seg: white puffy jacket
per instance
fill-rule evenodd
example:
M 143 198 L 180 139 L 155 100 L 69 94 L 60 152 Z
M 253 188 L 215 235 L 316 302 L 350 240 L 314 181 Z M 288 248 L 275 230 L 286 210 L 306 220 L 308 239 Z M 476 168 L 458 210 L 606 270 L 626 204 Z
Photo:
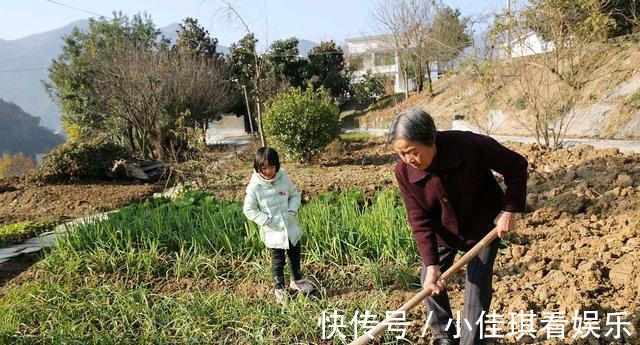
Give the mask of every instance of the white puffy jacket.
M 303 234 L 296 217 L 301 201 L 301 196 L 288 175 L 281 167 L 272 180 L 266 180 L 254 171 L 247 187 L 243 208 L 243 212 L 247 218 L 260 226 L 260 235 L 267 248 L 289 249 L 289 241 L 295 246 Z

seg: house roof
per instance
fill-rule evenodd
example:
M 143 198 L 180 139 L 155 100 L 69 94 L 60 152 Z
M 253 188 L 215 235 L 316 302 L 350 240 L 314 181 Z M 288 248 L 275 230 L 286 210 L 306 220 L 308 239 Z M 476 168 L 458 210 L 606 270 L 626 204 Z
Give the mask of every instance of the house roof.
M 344 40 L 347 42 L 357 42 L 376 41 L 385 40 L 389 39 L 393 39 L 393 35 L 389 34 L 383 34 L 381 35 L 376 35 L 366 36 L 347 38 Z

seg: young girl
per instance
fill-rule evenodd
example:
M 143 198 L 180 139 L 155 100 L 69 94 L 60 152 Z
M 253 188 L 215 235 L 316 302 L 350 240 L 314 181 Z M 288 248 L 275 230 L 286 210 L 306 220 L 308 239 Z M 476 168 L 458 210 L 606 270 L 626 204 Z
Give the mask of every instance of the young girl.
M 269 249 L 271 257 L 271 270 L 275 287 L 275 297 L 277 303 L 282 303 L 286 292 L 284 280 L 285 252 L 288 256 L 291 275 L 290 288 L 298 291 L 311 292 L 315 287 L 303 276 L 300 269 L 301 253 L 301 247 L 300 240 L 302 233 L 296 218 L 297 212 L 301 202 L 301 196 L 288 175 L 281 168 L 277 151 L 269 147 L 262 147 L 256 152 L 254 160 L 254 171 L 246 191 L 244 202 L 243 211 L 246 217 L 260 226 L 260 235 L 262 240 Z

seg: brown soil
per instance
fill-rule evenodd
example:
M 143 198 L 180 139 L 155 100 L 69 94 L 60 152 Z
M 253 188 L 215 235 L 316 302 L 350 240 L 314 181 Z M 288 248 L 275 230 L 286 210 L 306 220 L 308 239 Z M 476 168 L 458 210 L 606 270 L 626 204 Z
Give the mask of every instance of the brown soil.
M 381 189 L 393 187 L 395 182 L 392 166 L 398 158 L 385 143 L 384 138 L 376 137 L 364 142 L 351 142 L 337 141 L 329 145 L 323 154 L 317 158 L 313 164 L 304 164 L 283 160 L 282 165 L 294 181 L 306 200 L 318 194 L 330 191 L 341 191 L 352 188 L 357 188 L 369 194 Z M 209 174 L 217 177 L 211 179 L 205 188 L 223 198 L 231 200 L 242 200 L 252 171 L 252 156 L 255 151 L 252 147 L 246 149 L 234 160 L 230 154 L 209 164 L 210 168 Z
M 638 345 L 640 328 L 640 265 L 640 154 L 620 154 L 617 150 L 596 150 L 590 147 L 545 151 L 531 145 L 509 144 L 512 148 L 526 156 L 530 164 L 527 211 L 509 240 L 511 244 L 501 251 L 495 266 L 493 310 L 505 314 L 532 310 L 537 313 L 564 310 L 569 321 L 575 312 L 598 311 L 603 335 L 608 328 L 605 324 L 607 312 L 628 312 L 632 336 L 625 339 L 626 343 Z M 76 217 L 90 210 L 111 209 L 145 198 L 160 188 L 156 185 L 118 184 L 110 183 L 77 185 L 33 186 L 6 180 L 0 183 L 0 224 L 29 219 Z M 322 192 L 358 188 L 370 194 L 377 190 L 394 186 L 393 165 L 396 158 L 381 137 L 366 142 L 334 143 L 314 164 L 306 165 L 285 161 L 283 165 L 307 199 Z M 254 147 L 239 153 L 218 155 L 205 165 L 208 175 L 206 188 L 224 199 L 241 200 L 252 169 L 250 160 Z M 194 288 L 229 289 L 218 282 L 208 281 L 196 282 L 187 279 L 157 288 L 162 292 L 169 293 Z M 236 292 L 249 298 L 264 298 L 270 293 L 268 287 L 248 283 L 233 287 Z M 461 273 L 448 284 L 454 310 L 462 308 L 463 278 Z M 415 291 L 392 290 L 386 303 L 390 310 L 399 306 L 412 296 Z M 328 291 L 327 298 L 355 298 L 377 288 L 369 286 L 347 291 Z M 424 323 L 422 306 L 408 315 L 413 322 L 409 334 L 420 335 Z M 308 267 L 321 284 L 326 268 Z M 581 344 L 599 343 L 595 337 L 574 341 Z M 614 343 L 610 338 L 600 343 Z
M 93 212 L 112 210 L 128 204 L 146 199 L 154 193 L 162 190 L 162 185 L 149 184 L 95 183 L 64 185 L 50 185 L 38 186 L 23 179 L 14 178 L 9 180 L 0 180 L 0 226 L 27 220 L 52 220 L 77 218 Z

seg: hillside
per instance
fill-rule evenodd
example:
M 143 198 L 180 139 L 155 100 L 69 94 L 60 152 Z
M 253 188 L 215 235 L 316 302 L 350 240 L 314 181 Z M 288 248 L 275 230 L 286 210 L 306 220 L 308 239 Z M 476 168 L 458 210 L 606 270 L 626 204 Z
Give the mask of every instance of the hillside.
M 88 20 L 81 20 L 69 24 L 63 27 L 53 30 L 15 40 L 4 41 L 0 43 L 0 70 L 5 72 L 0 74 L 0 98 L 17 104 L 27 112 L 41 118 L 42 125 L 56 130 L 60 129 L 59 114 L 56 106 L 49 98 L 42 85 L 42 81 L 48 79 L 47 67 L 55 57 L 61 53 L 62 43 L 62 37 L 70 33 L 75 26 L 82 29 L 88 28 Z
M 391 117 L 399 110 L 410 107 L 422 107 L 434 116 L 439 127 L 445 129 L 451 128 L 454 117 L 464 117 L 467 126 L 478 127 L 481 131 L 499 135 L 532 135 L 533 124 L 527 122 L 527 112 L 531 110 L 523 106 L 521 93 L 523 80 L 532 80 L 538 77 L 536 71 L 528 70 L 517 71 L 518 76 L 506 76 L 496 77 L 493 84 L 482 83 L 467 69 L 443 77 L 434 83 L 434 97 L 429 97 L 426 92 L 410 95 L 409 99 L 391 108 L 367 112 L 355 118 L 355 123 L 362 128 L 386 128 L 390 122 Z M 640 139 L 640 44 L 639 36 L 635 35 L 597 45 L 590 46 L 588 52 L 584 57 L 591 69 L 585 83 L 577 92 L 576 101 L 572 109 L 562 120 L 568 124 L 566 133 L 567 137 L 583 137 L 621 139 Z M 496 94 L 487 100 L 485 91 L 491 87 Z M 530 58 L 532 63 L 536 63 L 535 58 Z
M 6 102 L 0 98 L 0 154 L 5 152 L 12 153 L 21 152 L 28 155 L 34 155 L 45 152 L 65 141 L 64 137 L 58 134 L 53 133 L 47 128 L 40 126 L 40 119 L 25 112 L 15 104 Z

